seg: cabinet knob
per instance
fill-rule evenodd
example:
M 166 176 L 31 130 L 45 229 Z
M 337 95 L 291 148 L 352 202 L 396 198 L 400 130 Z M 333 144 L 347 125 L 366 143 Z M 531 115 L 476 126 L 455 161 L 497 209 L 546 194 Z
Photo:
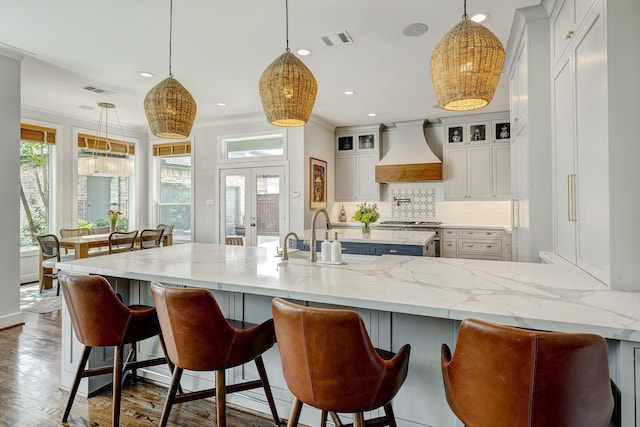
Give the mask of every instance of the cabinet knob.
M 467 233 L 471 235 L 472 234 L 474 234 L 474 232 L 470 231 Z
M 486 248 L 492 248 L 492 245 L 486 245 Z
M 571 39 L 574 35 L 574 31 L 573 30 L 569 30 L 571 31 L 568 31 L 565 37 L 566 41 L 567 40 Z
M 469 249 L 470 248 L 474 246 L 473 244 L 468 244 Z

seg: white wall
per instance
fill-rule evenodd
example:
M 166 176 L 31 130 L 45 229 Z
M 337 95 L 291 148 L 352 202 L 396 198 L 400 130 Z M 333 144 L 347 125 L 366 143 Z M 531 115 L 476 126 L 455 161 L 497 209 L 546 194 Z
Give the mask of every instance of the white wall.
M 3 148 L 3 154 L 0 158 L 0 193 L 2 200 L 0 207 L 0 220 L 3 225 L 3 243 L 0 247 L 0 262 L 2 273 L 0 284 L 0 329 L 22 323 L 23 319 L 19 306 L 19 214 L 19 161 L 20 103 L 20 76 L 21 68 L 19 58 L 8 57 L 9 52 L 0 51 L 0 107 L 0 142 Z

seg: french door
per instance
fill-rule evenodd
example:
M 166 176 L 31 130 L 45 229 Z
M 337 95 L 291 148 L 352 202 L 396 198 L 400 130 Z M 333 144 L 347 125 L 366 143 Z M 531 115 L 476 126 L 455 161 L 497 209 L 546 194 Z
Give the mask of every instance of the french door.
M 279 245 L 281 230 L 285 230 L 284 175 L 284 166 L 234 169 L 220 169 L 220 243 L 236 241 L 240 241 L 245 245 L 265 247 L 274 249 Z

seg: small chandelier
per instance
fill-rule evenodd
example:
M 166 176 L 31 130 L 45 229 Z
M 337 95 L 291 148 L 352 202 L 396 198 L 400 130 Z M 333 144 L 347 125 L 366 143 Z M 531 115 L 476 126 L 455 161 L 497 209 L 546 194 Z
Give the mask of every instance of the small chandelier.
M 304 125 L 309 119 L 314 105 L 317 92 L 317 83 L 315 77 L 302 61 L 290 52 L 289 46 L 288 23 L 288 0 L 285 0 L 286 30 L 286 51 L 272 62 L 264 71 L 259 82 L 259 90 L 264 111 L 268 122 L 274 125 L 284 127 L 295 127 Z
M 434 49 L 430 63 L 430 72 L 439 105 L 445 110 L 458 111 L 472 110 L 484 107 L 491 102 L 498 84 L 505 57 L 505 53 L 502 43 L 492 32 L 482 25 L 471 20 L 467 14 L 465 0 L 463 19 L 449 31 Z
M 117 177 L 121 176 L 125 177 L 134 175 L 134 167 L 133 160 L 128 157 L 128 151 L 124 156 L 110 155 L 112 144 L 109 138 L 108 127 L 108 110 L 114 109 L 122 137 L 122 141 L 125 142 L 121 124 L 114 104 L 110 103 L 102 102 L 97 104 L 101 108 L 98 123 L 96 134 L 94 140 L 94 145 L 91 156 L 78 157 L 78 175 L 83 176 L 100 176 Z M 105 150 L 98 150 L 98 144 L 104 142 Z
M 144 108 L 152 133 L 156 136 L 163 138 L 184 138 L 189 135 L 195 118 L 197 106 L 193 97 L 173 76 L 171 66 L 172 20 L 173 0 L 170 0 L 170 27 L 169 50 L 169 77 L 156 85 L 149 91 L 144 100 Z

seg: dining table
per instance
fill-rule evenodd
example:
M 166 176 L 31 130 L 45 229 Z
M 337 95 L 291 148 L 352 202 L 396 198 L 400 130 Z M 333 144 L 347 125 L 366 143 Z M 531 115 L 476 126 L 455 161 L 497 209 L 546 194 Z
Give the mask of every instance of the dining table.
M 108 250 L 110 233 L 95 234 L 79 236 L 63 237 L 59 237 L 59 245 L 60 249 L 73 249 L 75 259 L 86 258 L 90 256 L 106 255 L 110 254 Z M 52 287 L 52 281 L 51 277 L 43 276 L 41 268 L 40 280 L 42 283 L 42 289 L 48 289 Z M 172 233 L 162 236 L 163 246 L 172 246 Z M 139 246 L 140 234 L 136 238 L 136 245 Z M 42 253 L 40 253 L 40 263 L 42 263 Z M 97 249 L 97 251 L 89 252 L 93 249 Z M 101 247 L 105 250 L 100 250 Z

